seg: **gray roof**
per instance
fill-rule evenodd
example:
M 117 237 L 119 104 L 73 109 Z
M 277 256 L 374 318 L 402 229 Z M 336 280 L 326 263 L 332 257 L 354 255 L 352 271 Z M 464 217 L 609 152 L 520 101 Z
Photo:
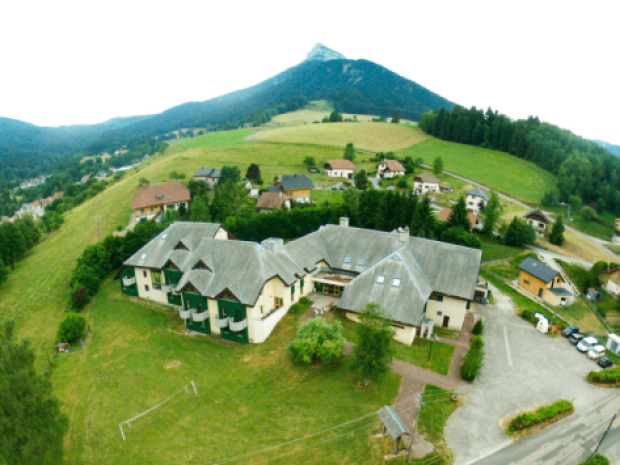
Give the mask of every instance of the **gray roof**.
M 524 271 L 546 283 L 550 282 L 556 275 L 560 274 L 558 271 L 541 262 L 537 260 L 532 257 L 527 257 L 518 267 L 519 269 Z
M 393 408 L 388 406 L 383 406 L 377 413 L 386 429 L 388 433 L 392 438 L 395 442 L 399 438 L 404 434 L 410 435 L 410 431 L 405 424 L 398 414 Z
M 551 224 L 551 221 L 549 217 L 542 211 L 538 208 L 534 208 L 523 215 L 524 219 L 530 216 L 540 216 L 547 224 Z
M 573 295 L 571 292 L 564 288 L 553 288 L 548 290 L 552 291 L 551 292 L 558 296 L 571 296 Z
M 194 177 L 208 177 L 219 178 L 221 170 L 214 168 L 205 168 L 203 167 L 194 173 Z
M 487 193 L 483 191 L 480 187 L 476 187 L 475 189 L 466 191 L 466 194 L 469 195 L 481 197 L 488 201 L 489 199 Z
M 304 175 L 295 174 L 293 175 L 285 175 L 281 177 L 278 181 L 280 181 L 284 190 L 299 189 L 310 189 L 314 188 L 313 182 L 308 176 Z
M 283 190 L 282 186 L 268 186 L 268 191 L 273 192 L 283 192 Z

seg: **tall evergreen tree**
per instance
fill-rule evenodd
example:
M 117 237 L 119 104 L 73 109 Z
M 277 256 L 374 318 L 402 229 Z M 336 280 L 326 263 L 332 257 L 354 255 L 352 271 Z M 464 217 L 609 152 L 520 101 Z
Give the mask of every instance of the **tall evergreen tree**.
M 562 215 L 558 215 L 555 221 L 549 234 L 549 242 L 554 245 L 561 246 L 564 244 L 565 240 L 564 234 L 565 228 Z
M 207 222 L 211 221 L 211 217 L 209 207 L 206 203 L 202 197 L 195 197 L 190 206 L 190 211 L 189 220 L 195 222 Z
M 14 269 L 16 262 L 22 258 L 26 250 L 26 242 L 18 226 L 11 222 L 5 222 L 0 225 L 0 257 L 4 262 L 7 265 Z
M 436 219 L 432 211 L 429 196 L 424 196 L 421 201 L 419 201 L 410 226 L 411 235 L 426 238 L 435 238 L 436 229 Z
M 464 196 L 461 196 L 455 206 L 453 207 L 447 222 L 447 228 L 459 227 L 468 232 L 471 230 L 471 224 L 468 217 L 468 212 Z
M 355 158 L 354 144 L 349 142 L 346 146 L 344 154 L 344 158 L 353 162 Z
M 246 178 L 249 180 L 257 180 L 262 177 L 261 176 L 261 172 L 260 168 L 257 164 L 251 163 L 253 164 L 250 164 L 246 172 Z
M 368 178 L 366 171 L 363 169 L 359 171 L 354 175 L 355 186 L 359 189 L 362 190 L 366 190 L 370 188 L 371 184 Z
M 59 401 L 53 392 L 50 379 L 37 373 L 34 366 L 35 358 L 34 353 L 27 340 L 16 341 L 13 332 L 14 325 L 11 320 L 0 325 L 0 413 L 0 456 L 7 465 L 35 464 L 44 465 L 55 465 L 63 463 L 63 438 L 68 429 L 68 418 L 61 413 Z
M 503 209 L 499 197 L 495 192 L 491 191 L 489 200 L 487 204 L 481 212 L 481 216 L 484 218 L 483 234 L 490 236 L 492 235 L 496 227 Z

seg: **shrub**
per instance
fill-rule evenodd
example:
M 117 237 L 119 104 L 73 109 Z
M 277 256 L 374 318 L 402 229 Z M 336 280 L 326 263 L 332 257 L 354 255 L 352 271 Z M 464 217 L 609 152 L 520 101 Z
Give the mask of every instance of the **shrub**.
M 610 462 L 608 458 L 599 454 L 592 455 L 589 459 L 584 462 L 582 462 L 578 465 L 610 465 Z
M 304 296 L 299 299 L 299 303 L 301 303 L 303 305 L 310 305 L 312 304 L 312 300 Z
M 77 309 L 81 309 L 85 306 L 89 299 L 89 292 L 87 286 L 81 286 L 76 289 L 72 294 L 71 299 L 72 305 L 73 303 L 73 308 Z
M 86 320 L 84 316 L 77 313 L 71 312 L 64 316 L 59 324 L 58 335 L 58 340 L 63 341 L 72 342 L 77 340 L 81 337 L 86 326 Z
M 475 324 L 472 330 L 472 334 L 476 335 L 480 335 L 483 334 L 484 330 L 484 324 L 481 318 Z
M 474 335 L 472 339 L 470 345 L 470 350 L 475 351 L 481 351 L 484 346 L 484 343 L 481 336 L 477 335 Z
M 463 364 L 461 368 L 461 378 L 466 381 L 472 382 L 477 376 L 482 366 L 482 362 L 484 354 L 483 350 L 484 344 L 481 335 L 475 335 L 470 342 L 470 347 L 463 360 Z
M 611 368 L 596 372 L 590 372 L 587 378 L 588 381 L 605 384 L 611 384 L 620 383 L 620 368 Z
M 407 188 L 407 181 L 406 179 L 401 177 L 398 181 L 397 184 L 398 187 L 401 188 Z
M 529 427 L 552 419 L 564 413 L 573 411 L 574 409 L 572 402 L 565 400 L 559 400 L 548 406 L 544 406 L 533 412 L 528 412 L 517 415 L 516 417 L 512 419 L 507 429 L 508 433 L 512 433 L 523 430 Z
M 333 325 L 327 324 L 323 318 L 313 318 L 301 326 L 296 337 L 290 344 L 287 349 L 292 356 L 295 362 L 310 364 L 317 360 L 321 360 L 324 364 L 330 364 L 335 362 L 341 357 L 343 348 L 345 343 L 345 339 L 341 333 L 341 324 L 336 321 Z
M 300 306 L 300 303 L 295 303 L 297 304 L 294 304 L 290 307 L 289 312 L 290 313 L 294 315 L 298 315 L 302 313 L 303 312 L 303 308 L 301 304 Z

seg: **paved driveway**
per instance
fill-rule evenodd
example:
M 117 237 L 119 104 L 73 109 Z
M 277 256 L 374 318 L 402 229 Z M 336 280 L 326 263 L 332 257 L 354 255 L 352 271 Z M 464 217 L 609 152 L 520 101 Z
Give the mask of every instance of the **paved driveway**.
M 540 333 L 532 326 L 520 319 L 514 312 L 511 300 L 493 288 L 493 293 L 497 301 L 496 305 L 478 306 L 476 311 L 485 318 L 485 361 L 479 377 L 473 385 L 464 385 L 459 392 L 468 398 L 467 403 L 456 411 L 449 419 L 445 432 L 448 443 L 455 453 L 457 465 L 467 464 L 511 444 L 512 440 L 505 435 L 501 427 L 502 420 L 521 409 L 528 409 L 563 398 L 574 401 L 576 410 L 585 410 L 615 394 L 614 390 L 599 388 L 586 383 L 584 379 L 588 372 L 599 366 L 580 353 L 563 337 L 552 338 Z

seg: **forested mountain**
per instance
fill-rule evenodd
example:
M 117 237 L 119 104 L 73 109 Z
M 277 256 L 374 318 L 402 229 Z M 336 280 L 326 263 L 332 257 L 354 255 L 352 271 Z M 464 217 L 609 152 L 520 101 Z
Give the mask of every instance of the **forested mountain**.
M 104 150 L 110 150 L 121 145 L 130 145 L 151 136 L 164 134 L 177 129 L 188 127 L 206 127 L 210 129 L 230 129 L 246 122 L 258 124 L 268 121 L 275 114 L 298 109 L 310 100 L 327 99 L 333 102 L 336 109 L 342 112 L 391 116 L 393 110 L 397 110 L 402 118 L 418 120 L 425 111 L 454 107 L 453 103 L 417 84 L 381 66 L 369 61 L 340 59 L 340 54 L 318 44 L 310 53 L 307 60 L 255 86 L 203 102 L 187 103 L 170 109 L 149 119 L 115 131 L 109 131 L 88 147 L 89 153 L 99 153 Z
M 144 119 L 149 116 L 137 116 L 124 118 L 115 118 L 99 124 L 91 125 L 81 125 L 54 127 L 41 127 L 17 120 L 0 117 L 0 179 L 22 179 L 43 174 L 55 161 L 64 156 L 82 149 L 106 131 L 117 129 L 133 124 Z
M 598 140 L 594 140 L 592 141 L 606 149 L 611 153 L 616 156 L 620 157 L 620 146 L 611 144 L 603 141 Z

